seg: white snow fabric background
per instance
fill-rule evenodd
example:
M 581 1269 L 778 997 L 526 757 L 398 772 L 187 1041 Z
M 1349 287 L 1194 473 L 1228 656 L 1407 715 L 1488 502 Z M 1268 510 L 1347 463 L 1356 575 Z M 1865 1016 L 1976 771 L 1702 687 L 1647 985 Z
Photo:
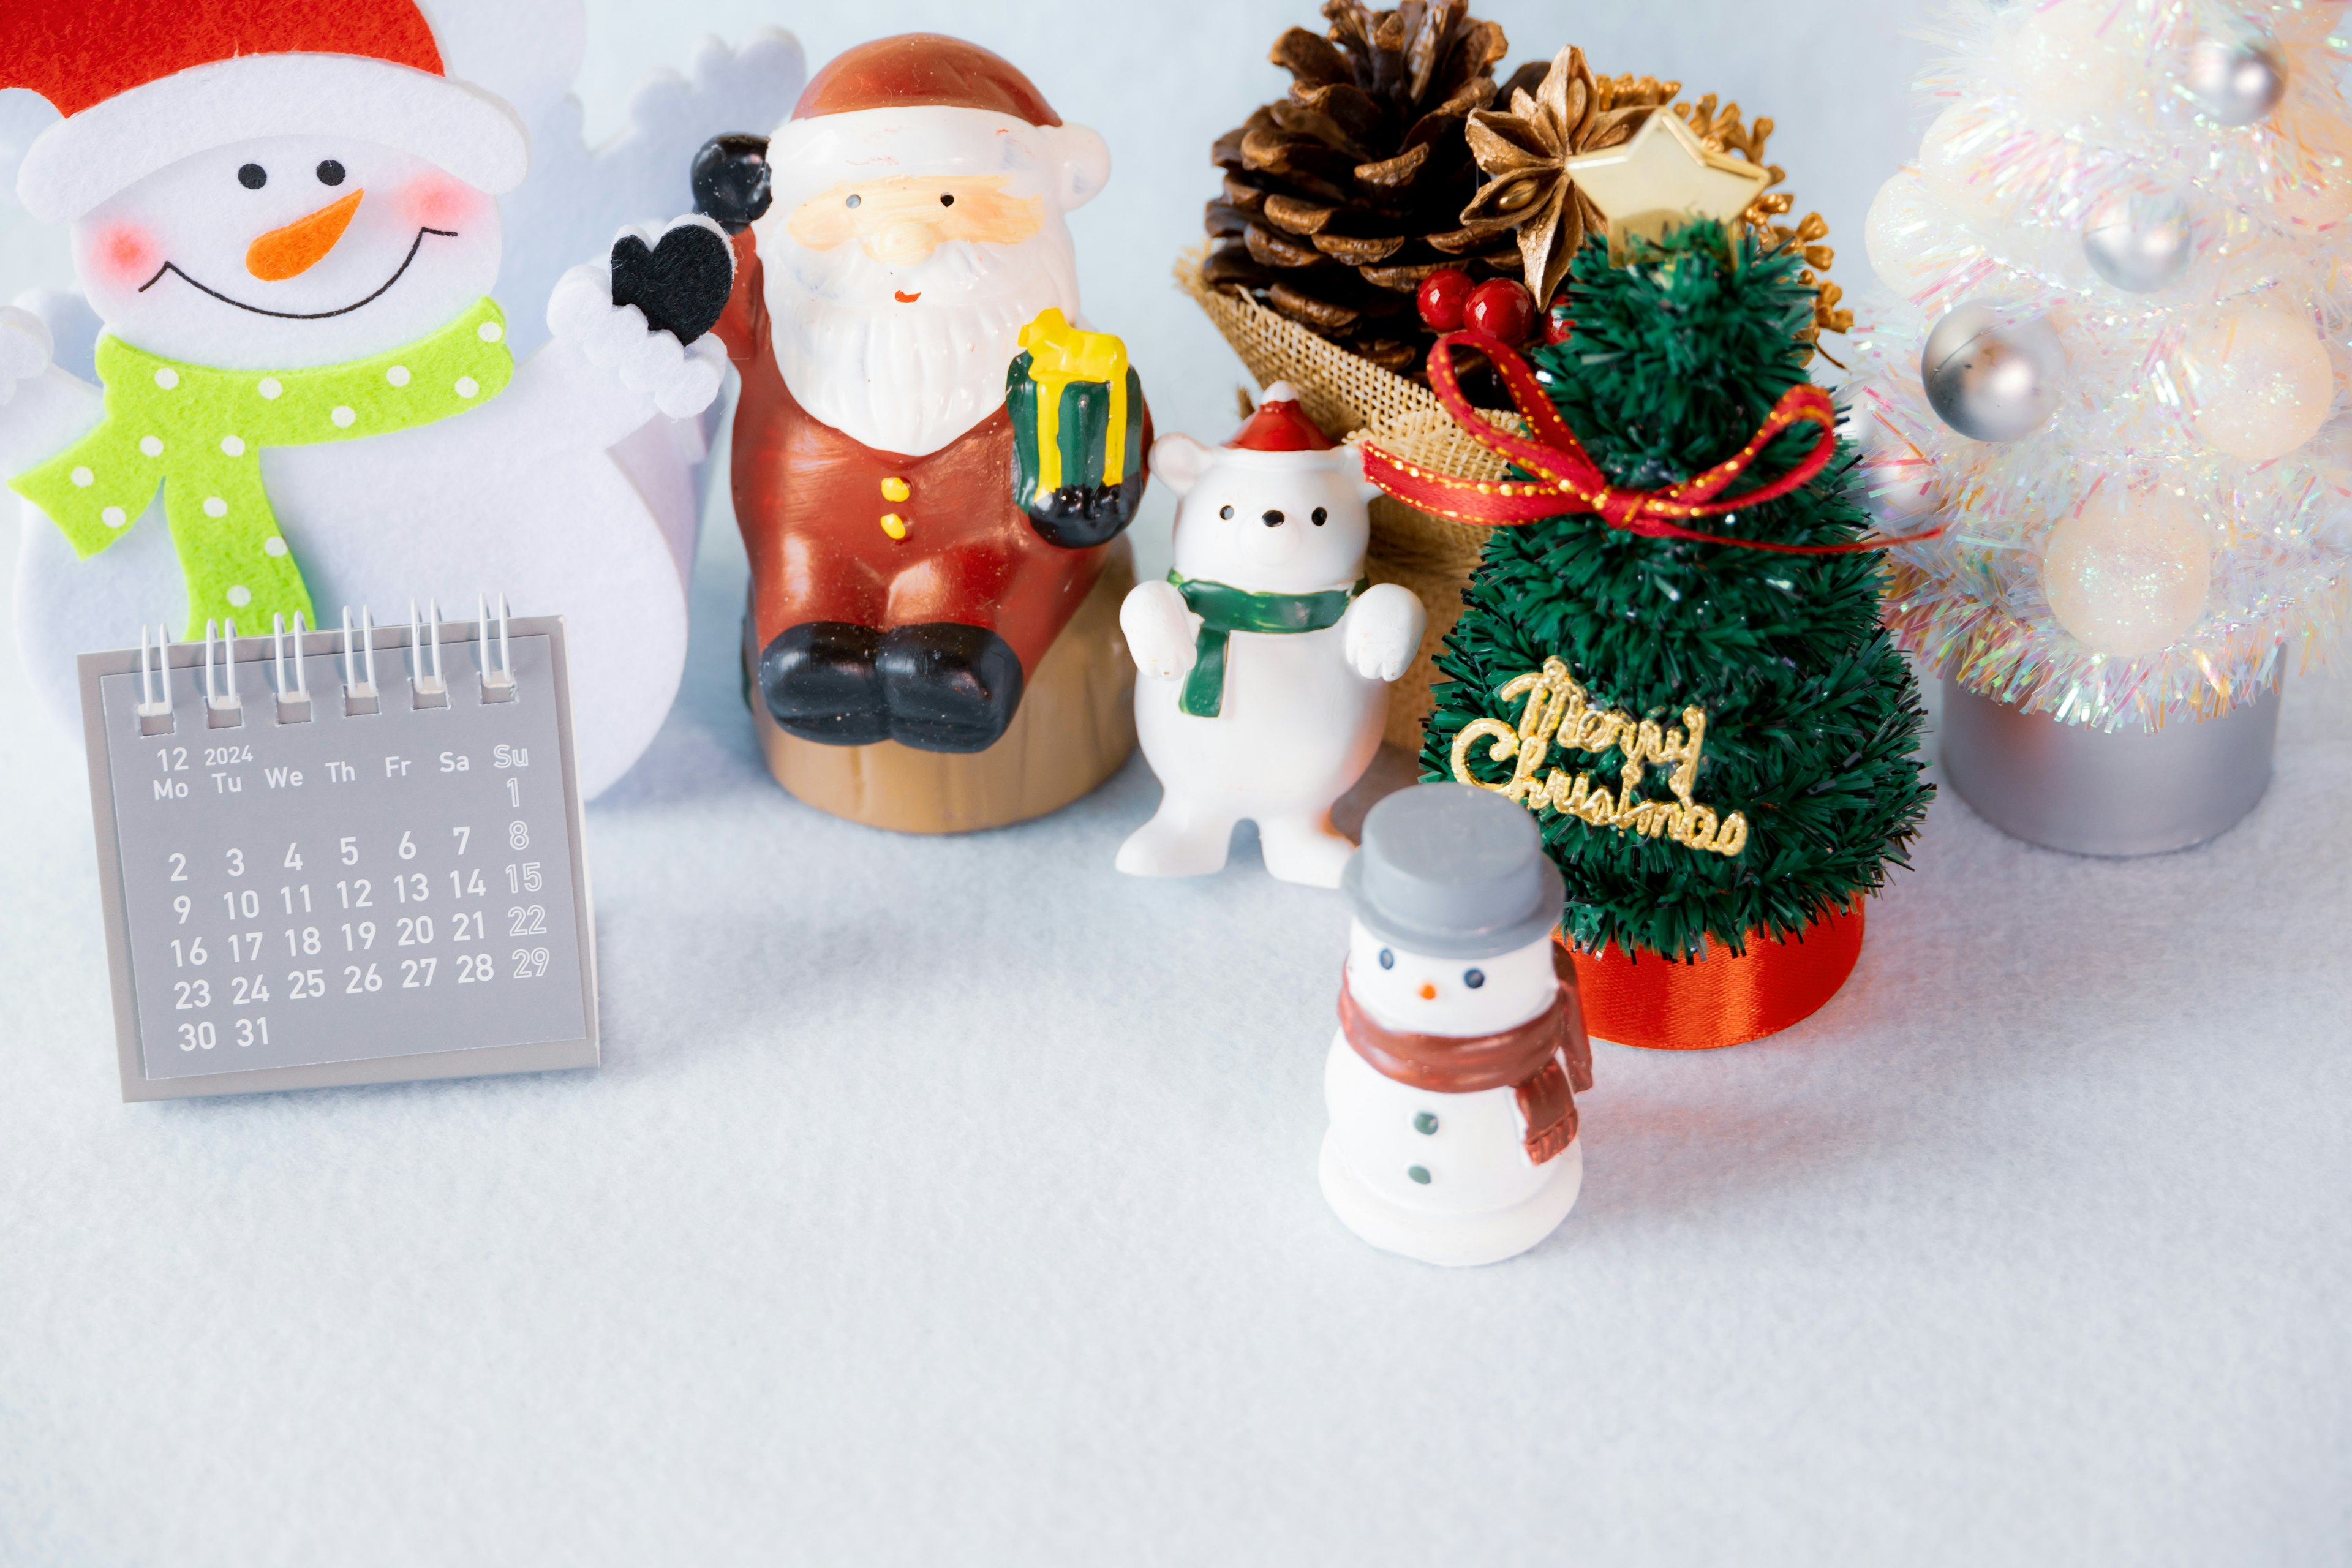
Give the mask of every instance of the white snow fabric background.
M 1222 879 L 1160 885 L 1118 877 L 1111 856 L 1158 796 L 1139 763 L 1079 806 L 1019 830 L 946 841 L 868 833 L 798 806 L 766 779 L 736 692 L 743 566 L 720 486 L 698 565 L 685 691 L 651 753 L 588 814 L 606 1031 L 601 1072 L 143 1106 L 119 1104 L 85 779 L 10 664 L 0 677 L 0 1562 L 10 1564 L 1010 1563 L 2340 1563 L 2352 1557 L 2352 681 L 2315 677 L 2291 686 L 2273 791 L 2235 832 L 2191 854 L 2110 865 L 2025 848 L 1941 798 L 1906 874 L 1874 906 L 1861 968 L 1826 1011 L 1771 1041 L 1693 1058 L 1598 1047 L 1582 1201 L 1549 1242 L 1511 1264 L 1454 1274 L 1374 1254 L 1339 1227 L 1316 1190 L 1322 1068 L 1347 922 L 1334 897 L 1269 882 L 1246 842 Z M 1223 437 L 1238 369 L 1164 277 L 1213 184 L 1206 143 L 1281 85 L 1262 51 L 1299 4 L 871 4 L 786 15 L 746 0 L 599 1 L 583 81 L 593 134 L 647 65 L 684 66 L 698 34 L 789 26 L 815 66 L 863 36 L 931 26 L 999 47 L 1114 148 L 1111 190 L 1077 219 L 1091 316 L 1129 337 L 1164 427 Z M 1862 266 L 1857 224 L 1875 182 L 1912 149 L 1901 6 L 1799 0 L 1769 28 L 1739 0 L 1589 10 L 1496 0 L 1522 56 L 1572 37 L 1605 69 L 1677 75 L 1780 121 L 1775 153 Z M 0 298 L 40 283 L 43 247 L 0 235 Z M 1142 533 L 1146 568 L 1166 557 L 1164 491 Z

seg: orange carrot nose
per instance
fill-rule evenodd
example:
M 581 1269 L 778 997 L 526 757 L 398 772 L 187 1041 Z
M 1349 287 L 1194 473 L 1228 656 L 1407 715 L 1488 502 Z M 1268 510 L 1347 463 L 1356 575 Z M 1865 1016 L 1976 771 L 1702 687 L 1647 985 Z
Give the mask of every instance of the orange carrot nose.
M 251 243 L 245 261 L 248 271 L 257 279 L 269 281 L 289 279 L 309 269 L 331 250 L 347 228 L 364 193 L 355 190 L 335 202 L 286 226 L 263 234 Z
M 1424 982 L 1419 988 L 1419 995 L 1425 1000 L 1434 1000 L 1437 994 L 1437 990 L 1433 983 Z

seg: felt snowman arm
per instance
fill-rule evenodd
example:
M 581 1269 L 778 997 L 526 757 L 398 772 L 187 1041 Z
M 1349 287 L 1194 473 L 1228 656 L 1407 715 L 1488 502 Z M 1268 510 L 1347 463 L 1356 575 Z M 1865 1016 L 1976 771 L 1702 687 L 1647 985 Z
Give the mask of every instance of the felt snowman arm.
M 32 312 L 15 306 L 0 307 L 0 406 L 9 403 L 18 382 L 33 380 L 51 366 L 55 344 L 46 322 Z
M 1344 654 L 1350 667 L 1364 679 L 1391 682 L 1401 678 L 1417 653 L 1425 627 L 1425 612 L 1417 597 L 1399 584 L 1382 584 L 1370 586 L 1351 604 L 1341 624 Z
M 98 424 L 102 413 L 102 396 L 99 390 L 52 363 L 53 341 L 46 323 L 30 310 L 0 306 L 0 480 L 16 477 L 67 448 Z
M 1197 640 L 1203 618 L 1190 608 L 1177 586 L 1163 580 L 1139 584 L 1122 602 L 1119 622 L 1139 672 L 1147 679 L 1173 681 L 1186 675 L 1197 660 Z
M 599 261 L 574 267 L 560 279 L 550 299 L 547 320 L 554 341 L 533 360 L 555 355 L 572 374 L 532 379 L 560 384 L 581 430 L 604 447 L 617 441 L 658 414 L 683 419 L 699 413 L 718 396 L 727 362 L 724 347 L 708 334 L 685 346 L 671 332 L 652 331 L 637 306 L 614 304 L 609 265 Z

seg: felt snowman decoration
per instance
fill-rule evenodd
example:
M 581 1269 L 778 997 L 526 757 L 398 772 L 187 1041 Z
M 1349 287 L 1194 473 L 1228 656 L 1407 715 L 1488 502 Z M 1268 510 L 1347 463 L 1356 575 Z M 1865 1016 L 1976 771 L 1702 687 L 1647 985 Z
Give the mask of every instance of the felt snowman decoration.
M 1424 630 L 1424 613 L 1415 595 L 1397 584 L 1367 585 L 1363 574 L 1371 494 L 1354 447 L 1334 447 L 1301 412 L 1294 388 L 1276 382 L 1238 434 L 1219 448 L 1174 434 L 1154 444 L 1153 468 L 1181 495 L 1169 580 L 1137 585 L 1122 605 L 1121 624 L 1141 676 L 1134 694 L 1139 742 L 1165 790 L 1158 813 L 1122 845 L 1116 866 L 1136 876 L 1195 876 L 1223 868 L 1233 826 L 1245 817 L 1257 823 L 1267 872 L 1284 880 L 1335 888 L 1353 846 L 1330 825 L 1330 806 L 1357 782 L 1380 746 L 1387 689 L 1411 665 Z
M 1328 1056 L 1324 1085 L 1331 1122 L 1320 1153 L 1320 1182 L 1327 1199 L 1347 1226 L 1374 1246 L 1438 1265 L 1498 1262 L 1537 1245 L 1566 1217 L 1580 1192 L 1583 1164 L 1573 1091 L 1591 1087 L 1591 1051 L 1570 960 L 1551 936 L 1562 911 L 1563 881 L 1545 854 L 1532 816 L 1493 794 L 1450 783 L 1421 784 L 1385 798 L 1366 816 L 1361 849 L 1348 863 L 1343 887 L 1354 915 L 1339 1005 L 1341 1026 Z
M 337 7 L 246 6 L 221 0 L 21 0 L 7 18 L 0 85 L 31 87 L 63 115 L 29 147 L 17 171 L 18 199 L 37 218 L 69 226 L 78 281 L 104 327 L 95 359 L 102 393 L 53 363 L 39 318 L 0 309 L 0 470 L 26 506 L 16 610 L 25 664 L 51 709 L 71 721 L 78 650 L 136 642 L 141 625 L 182 610 L 187 637 L 226 621 L 249 635 L 365 604 L 394 611 L 430 599 L 468 615 L 480 590 L 505 594 L 516 613 L 567 616 L 580 780 L 592 795 L 623 773 L 659 728 L 684 666 L 687 598 L 677 556 L 610 451 L 654 417 L 697 415 L 719 391 L 723 351 L 649 327 L 646 311 L 615 303 L 605 263 L 567 273 L 546 308 L 552 342 L 518 365 L 491 289 L 502 255 L 497 197 L 525 176 L 529 138 L 508 103 L 461 79 L 442 42 L 510 34 L 511 8 L 483 26 L 448 5 L 439 31 L 413 0 L 350 0 Z

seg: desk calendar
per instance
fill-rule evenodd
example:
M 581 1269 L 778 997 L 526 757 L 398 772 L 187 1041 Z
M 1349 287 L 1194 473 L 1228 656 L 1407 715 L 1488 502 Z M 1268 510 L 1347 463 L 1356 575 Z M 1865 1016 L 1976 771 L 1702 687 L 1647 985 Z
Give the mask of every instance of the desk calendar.
M 598 1059 L 593 932 L 561 617 L 373 626 L 363 613 L 357 626 L 205 640 L 82 656 L 79 661 L 125 1100 L 596 1066 Z

